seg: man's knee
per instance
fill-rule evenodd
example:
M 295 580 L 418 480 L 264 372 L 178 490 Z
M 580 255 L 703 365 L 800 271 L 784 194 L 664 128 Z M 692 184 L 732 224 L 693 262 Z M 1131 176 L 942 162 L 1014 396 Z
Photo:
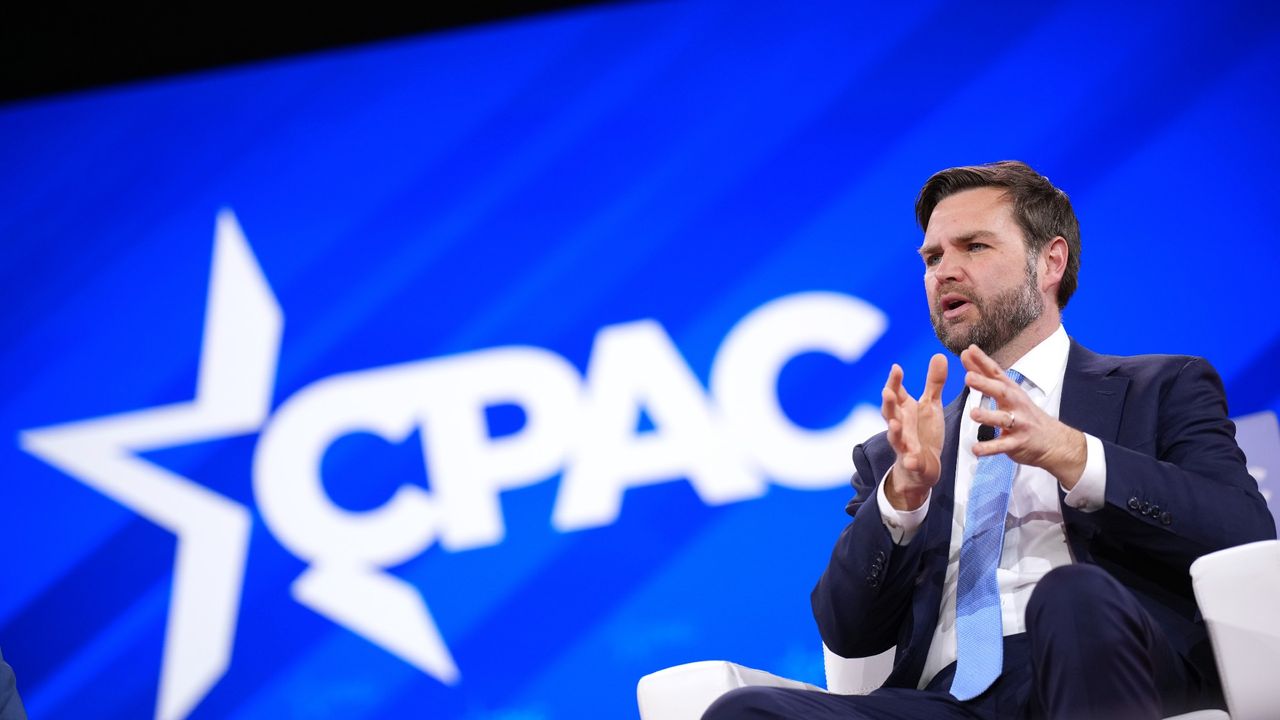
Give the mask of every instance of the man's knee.
M 1099 567 L 1085 564 L 1074 564 L 1056 568 L 1041 578 L 1030 598 L 1026 612 L 1026 628 L 1034 649 L 1059 638 L 1086 646 L 1095 646 L 1137 640 L 1141 643 L 1146 637 L 1144 611 L 1128 589 Z
M 1037 585 L 1027 606 L 1026 621 L 1037 694 L 1050 717 L 1158 717 L 1173 696 L 1167 690 L 1170 686 L 1185 690 L 1185 677 L 1171 668 L 1177 663 L 1161 662 L 1173 653 L 1163 635 L 1132 591 L 1097 566 L 1078 564 L 1056 568 L 1044 576 Z M 1175 709 L 1192 706 L 1180 700 L 1169 706 Z M 1175 683 L 1162 682 L 1161 677 L 1178 677 Z
M 1042 577 L 1033 591 L 1026 610 L 1028 626 L 1036 624 L 1037 620 L 1047 616 L 1052 617 L 1084 607 L 1088 607 L 1101 598 L 1113 598 L 1119 593 L 1127 592 L 1123 586 L 1106 572 L 1097 566 L 1085 564 L 1071 564 L 1055 568 Z
M 788 717 L 784 712 L 785 706 L 780 700 L 779 688 L 765 687 L 743 687 L 729 691 L 716 700 L 703 714 L 702 720 L 779 719 Z

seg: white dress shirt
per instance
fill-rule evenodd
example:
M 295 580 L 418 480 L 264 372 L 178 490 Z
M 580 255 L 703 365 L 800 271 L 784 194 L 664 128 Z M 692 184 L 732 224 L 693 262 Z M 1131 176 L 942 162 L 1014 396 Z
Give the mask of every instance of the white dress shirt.
M 1051 474 L 1038 467 L 1016 465 L 1006 520 L 1003 549 L 997 572 L 1004 636 L 1025 632 L 1025 611 L 1034 586 L 1050 569 L 1073 562 L 1065 533 L 1059 499 L 1059 484 Z M 973 450 L 979 426 L 969 415 L 983 397 L 970 391 L 960 422 L 954 493 L 955 497 L 949 554 L 938 622 L 918 687 L 923 688 L 941 670 L 956 659 L 956 596 L 959 559 L 969 494 L 977 464 Z M 1011 366 L 1025 377 L 1022 387 L 1037 406 L 1055 419 L 1058 415 L 1070 341 L 1062 326 Z M 1106 469 L 1104 452 L 1100 440 L 1086 433 L 1086 467 L 1074 488 L 1065 495 L 1066 504 L 1089 513 L 1104 505 Z M 918 510 L 898 511 L 888 503 L 882 480 L 877 499 L 882 518 L 898 544 L 907 544 L 914 538 L 930 508 L 928 498 Z

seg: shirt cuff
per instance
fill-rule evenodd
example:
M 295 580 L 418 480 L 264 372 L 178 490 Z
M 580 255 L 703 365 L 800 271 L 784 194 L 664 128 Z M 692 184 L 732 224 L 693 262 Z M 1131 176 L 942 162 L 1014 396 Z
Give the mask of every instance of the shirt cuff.
M 1081 477 L 1070 491 L 1066 491 L 1064 501 L 1069 506 L 1085 512 L 1093 512 L 1102 508 L 1105 503 L 1106 475 L 1106 459 L 1101 440 L 1086 433 L 1086 462 Z
M 895 544 L 900 545 L 906 545 L 913 539 L 918 532 L 927 514 L 931 494 L 930 490 L 921 506 L 913 510 L 903 511 L 894 508 L 889 502 L 885 493 L 885 485 L 892 470 L 892 466 L 880 481 L 877 492 L 877 502 L 884 525 L 888 529 Z

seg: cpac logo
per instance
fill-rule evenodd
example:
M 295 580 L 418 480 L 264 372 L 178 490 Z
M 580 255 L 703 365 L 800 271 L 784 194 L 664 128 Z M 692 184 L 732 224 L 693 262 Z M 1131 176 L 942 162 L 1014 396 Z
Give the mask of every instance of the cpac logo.
M 329 377 L 302 389 L 271 412 L 271 400 L 284 316 L 231 211 L 218 218 L 197 389 L 194 401 L 26 431 L 20 439 L 24 449 L 175 533 L 178 541 L 156 715 L 163 720 L 186 717 L 230 667 L 252 518 L 248 509 L 139 456 L 149 450 L 259 431 L 252 471 L 254 497 L 266 526 L 283 545 L 310 565 L 291 585 L 293 598 L 449 685 L 461 675 L 418 589 L 384 570 L 439 545 L 455 552 L 500 543 L 506 535 L 499 494 L 562 474 L 550 523 L 562 533 L 606 525 L 618 518 L 625 489 L 683 477 L 708 505 L 758 498 L 771 482 L 797 488 L 823 488 L 846 482 L 848 446 L 883 427 L 876 408 L 861 404 L 835 427 L 818 430 L 797 427 L 777 403 L 776 380 L 785 362 L 804 352 L 824 352 L 848 362 L 856 361 L 885 330 L 885 315 L 861 300 L 833 293 L 805 293 L 780 298 L 753 311 L 730 331 L 715 356 L 706 393 L 660 324 L 646 319 L 600 329 L 584 376 L 564 358 L 536 347 L 500 347 Z M 325 492 L 320 469 L 327 448 L 351 433 L 372 433 L 397 443 L 417 430 L 421 436 L 431 489 L 406 484 L 377 509 L 357 513 L 336 505 Z M 516 404 L 526 417 L 519 431 L 493 438 L 485 421 L 486 407 Z M 653 421 L 652 431 L 635 431 L 642 408 Z

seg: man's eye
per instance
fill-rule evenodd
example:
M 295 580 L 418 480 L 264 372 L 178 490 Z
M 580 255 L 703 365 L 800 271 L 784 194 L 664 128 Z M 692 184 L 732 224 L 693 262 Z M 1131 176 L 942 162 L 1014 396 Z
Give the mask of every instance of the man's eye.
M 987 249 L 990 246 L 986 245 L 988 244 L 975 242 L 968 245 L 968 250 L 971 251 Z
M 926 256 L 924 261 L 927 266 L 932 266 L 937 265 L 941 258 L 941 254 L 931 254 Z

